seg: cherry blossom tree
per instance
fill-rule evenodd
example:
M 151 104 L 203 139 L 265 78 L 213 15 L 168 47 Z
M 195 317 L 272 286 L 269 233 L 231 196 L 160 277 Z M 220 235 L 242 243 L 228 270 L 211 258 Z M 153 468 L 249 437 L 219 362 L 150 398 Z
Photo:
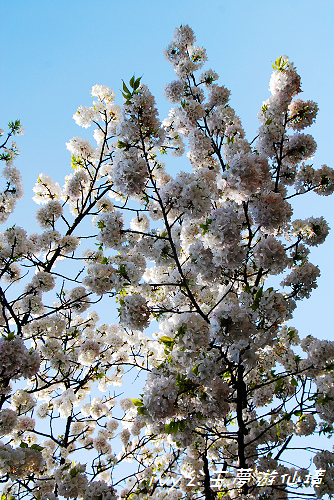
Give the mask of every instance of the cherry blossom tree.
M 261 105 L 257 138 L 248 143 L 239 118 L 229 104 L 230 91 L 217 83 L 218 75 L 210 69 L 199 72 L 207 59 L 205 49 L 195 45 L 194 32 L 187 26 L 179 27 L 164 55 L 174 67 L 177 79 L 165 87 L 166 96 L 175 106 L 164 121 L 160 123 L 154 99 L 139 77 L 123 84 L 123 108 L 116 104 L 113 90 L 98 84 L 92 88 L 93 106 L 80 106 L 73 117 L 80 127 L 94 127 L 94 143 L 76 136 L 67 143 L 72 167 L 62 187 L 47 174 L 41 173 L 34 188 L 39 234 L 14 224 L 0 234 L 1 287 L 0 464 L 3 498 L 54 500 L 61 498 L 92 500 L 145 499 L 250 499 L 319 498 L 334 494 L 334 452 L 317 448 L 317 435 L 333 436 L 334 408 L 334 342 L 309 336 L 301 339 L 296 329 L 287 325 L 299 300 L 308 298 L 317 285 L 320 269 L 308 260 L 309 248 L 323 243 L 330 229 L 323 217 L 293 220 L 292 199 L 312 191 L 326 197 L 334 192 L 334 170 L 324 165 L 317 169 L 310 163 L 317 146 L 312 136 L 302 131 L 314 122 L 319 108 L 315 102 L 298 99 L 302 83 L 293 63 L 284 55 L 276 60 L 270 82 L 271 97 Z M 20 172 L 13 164 L 19 148 L 12 139 L 24 131 L 19 121 L 10 123 L 7 135 L 2 129 L 1 159 L 6 165 L 2 172 L 5 182 L 0 201 L 0 219 L 5 223 L 23 194 Z M 144 379 L 142 394 L 132 393 L 132 387 L 119 388 L 127 371 L 136 369 Z M 308 453 L 314 465 L 296 470 L 288 461 L 294 448 Z M 166 170 L 163 160 L 170 155 L 185 156 L 185 170 L 174 176 Z M 94 311 L 94 304 L 103 300 L 108 311 L 114 302 L 118 324 L 109 324 Z

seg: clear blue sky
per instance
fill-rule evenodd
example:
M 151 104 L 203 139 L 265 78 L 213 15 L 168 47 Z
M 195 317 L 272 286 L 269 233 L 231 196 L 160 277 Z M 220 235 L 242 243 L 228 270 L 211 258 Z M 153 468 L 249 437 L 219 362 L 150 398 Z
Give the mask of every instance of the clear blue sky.
M 31 190 L 39 173 L 43 171 L 62 184 L 64 176 L 70 172 L 69 155 L 64 145 L 71 137 L 86 134 L 71 118 L 78 106 L 91 104 L 90 88 L 96 83 L 109 85 L 116 91 L 118 103 L 122 103 L 120 89 L 122 79 L 127 80 L 134 74 L 141 76 L 156 97 L 162 119 L 167 115 L 169 107 L 163 95 L 163 85 L 173 78 L 173 71 L 163 57 L 162 50 L 170 42 L 175 26 L 188 23 L 195 31 L 198 44 L 206 46 L 209 59 L 208 66 L 217 71 L 221 82 L 232 91 L 232 104 L 243 123 L 249 139 L 255 137 L 257 126 L 257 113 L 263 100 L 267 99 L 271 64 L 279 55 L 287 54 L 296 65 L 302 77 L 303 97 L 318 102 L 320 109 L 317 124 L 310 129 L 318 143 L 315 164 L 334 166 L 332 124 L 334 113 L 333 86 L 333 36 L 334 4 L 333 0 L 232 0 L 171 0 L 164 2 L 150 0 L 134 1 L 95 0 L 13 0 L 0 3 L 0 39 L 2 56 L 0 89 L 1 113 L 0 127 L 4 128 L 9 120 L 20 118 L 27 132 L 18 140 L 22 152 L 17 164 L 23 173 L 26 197 L 19 204 L 17 215 L 10 218 L 9 225 L 17 223 L 34 229 L 30 211 L 34 209 Z M 322 273 L 318 288 L 309 300 L 300 304 L 295 314 L 294 325 L 305 335 L 310 333 L 323 338 L 334 338 L 331 315 L 332 304 L 334 236 L 333 232 L 324 245 L 313 251 L 312 262 L 320 265 Z M 295 208 L 295 217 L 301 217 L 325 215 L 334 231 L 334 199 L 312 196 Z

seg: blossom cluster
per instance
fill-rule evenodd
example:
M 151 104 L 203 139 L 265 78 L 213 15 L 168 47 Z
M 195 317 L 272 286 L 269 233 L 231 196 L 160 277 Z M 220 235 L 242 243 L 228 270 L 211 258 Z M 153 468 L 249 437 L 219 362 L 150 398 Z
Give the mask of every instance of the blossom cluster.
M 303 195 L 331 195 L 334 191 L 334 170 L 323 164 L 318 170 L 309 163 L 317 149 L 312 135 L 302 132 L 316 120 L 318 105 L 311 100 L 300 100 L 301 80 L 293 63 L 285 55 L 276 60 L 269 85 L 270 97 L 261 105 L 256 141 L 248 141 L 240 120 L 230 104 L 230 91 L 219 83 L 216 71 L 201 68 L 207 60 L 205 49 L 198 47 L 191 27 L 179 26 L 164 54 L 176 72 L 176 80 L 165 86 L 165 94 L 174 106 L 166 119 L 160 121 L 154 97 L 139 77 L 123 84 L 124 107 L 115 103 L 115 92 L 103 84 L 92 87 L 93 106 L 80 106 L 73 117 L 77 124 L 86 129 L 93 127 L 94 146 L 87 138 L 74 137 L 66 144 L 71 156 L 71 169 L 62 183 L 41 172 L 33 189 L 40 232 L 30 233 L 16 224 L 0 233 L 0 470 L 4 495 L 22 499 L 57 500 L 61 498 L 158 500 L 203 497 L 210 500 L 216 495 L 214 481 L 220 466 L 237 472 L 238 483 L 227 477 L 222 492 L 225 499 L 288 498 L 292 488 L 308 481 L 318 498 L 333 494 L 334 460 L 331 450 L 314 450 L 314 465 L 326 474 L 321 482 L 311 482 L 308 468 L 298 472 L 284 463 L 291 440 L 323 433 L 330 437 L 334 434 L 334 342 L 309 336 L 301 340 L 297 331 L 286 323 L 292 319 L 298 300 L 307 299 L 316 287 L 321 270 L 309 260 L 310 248 L 323 244 L 330 230 L 324 218 L 306 214 L 304 219 L 293 219 L 293 197 Z M 22 130 L 19 122 L 10 123 L 7 140 L 2 144 L 3 175 L 7 184 L 0 197 L 0 221 L 4 223 L 22 193 L 21 178 L 12 161 L 19 151 L 15 143 L 9 148 L 9 138 Z M 172 176 L 162 160 L 168 153 L 189 159 L 186 169 Z M 134 371 L 143 382 L 141 395 L 119 389 Z M 122 491 L 112 473 L 118 465 L 126 463 L 128 468 Z M 258 470 L 262 484 L 248 483 L 246 473 Z M 104 315 L 100 320 L 92 305 L 101 301 Z M 275 287 L 268 285 L 270 276 L 278 276 Z M 274 483 L 275 476 L 285 478 L 277 489 Z M 107 323 L 118 314 L 118 324 Z

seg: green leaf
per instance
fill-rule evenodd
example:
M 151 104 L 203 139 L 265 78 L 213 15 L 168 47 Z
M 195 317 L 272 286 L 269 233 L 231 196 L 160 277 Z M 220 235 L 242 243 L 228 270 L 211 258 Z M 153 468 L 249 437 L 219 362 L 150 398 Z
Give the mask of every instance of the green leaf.
M 77 170 L 78 167 L 83 167 L 84 165 L 84 163 L 83 159 L 78 156 L 79 157 L 75 157 L 74 155 L 71 155 L 71 168 L 75 170 Z
M 9 122 L 8 124 L 8 128 L 11 130 L 9 131 L 15 135 L 17 131 L 19 131 L 21 125 L 20 120 L 16 120 L 13 122 Z
M 122 79 L 123 85 L 123 91 L 128 94 L 131 94 L 129 89 L 127 87 L 124 81 Z
M 29 447 L 28 444 L 22 441 L 21 440 L 20 447 L 21 448 L 28 448 Z
M 134 90 L 136 90 L 140 87 L 140 83 L 141 77 L 140 77 L 136 79 L 134 83 Z
M 125 104 L 131 104 L 131 99 L 133 95 L 138 93 L 138 89 L 140 85 L 140 83 L 141 77 L 135 80 L 135 76 L 132 76 L 129 83 L 130 88 L 134 90 L 133 91 L 129 90 L 129 89 L 123 81 L 123 90 L 122 94 L 125 100 L 126 100 Z
M 331 425 L 328 425 L 324 427 L 319 431 L 319 435 L 323 434 L 328 433 L 332 435 L 333 433 L 333 429 Z M 327 437 L 329 437 L 328 435 Z
M 119 267 L 118 271 L 117 271 L 120 276 L 129 280 L 128 275 L 127 269 L 125 265 L 124 264 L 120 264 Z
M 165 431 L 170 434 L 175 434 L 177 433 L 179 429 L 179 424 L 182 422 L 177 421 L 173 421 L 168 424 L 165 424 Z
M 278 394 L 282 388 L 284 381 L 283 383 L 283 379 L 278 379 L 275 385 L 274 392 L 274 394 Z
M 280 56 L 280 57 L 276 59 L 275 63 L 272 63 L 272 66 L 274 70 L 284 71 L 286 70 L 286 66 L 288 62 L 282 59 L 282 56 Z
M 174 345 L 175 341 L 173 338 L 165 336 L 164 336 L 159 339 L 166 347 L 170 348 Z
M 30 448 L 34 450 L 36 450 L 41 452 L 44 448 L 45 447 L 40 446 L 37 444 L 32 444 Z
M 290 343 L 291 342 L 295 336 L 296 331 L 295 330 L 295 329 L 289 327 L 287 328 L 287 332 L 289 339 Z
M 205 223 L 202 223 L 199 225 L 203 232 L 203 235 L 205 235 L 207 231 L 208 231 L 210 226 L 212 222 L 212 219 L 208 218 L 207 218 Z
M 129 398 L 135 406 L 140 407 L 138 406 L 143 406 L 143 400 L 138 398 L 139 399 L 135 399 Z
M 214 82 L 214 77 L 212 76 L 206 76 L 204 80 L 204 82 L 208 85 L 212 84 L 213 80 Z
M 296 379 L 294 378 L 292 378 L 290 383 L 291 383 L 292 386 L 297 387 L 298 385 L 298 383 Z
M 77 467 L 72 467 L 74 468 L 70 469 L 69 473 L 70 473 L 71 478 L 75 478 L 78 475 L 79 471 Z
M 261 299 L 263 295 L 263 286 L 258 289 L 259 290 L 255 293 L 254 297 L 254 301 L 252 306 L 252 310 L 255 311 L 258 309 L 260 302 Z
M 184 420 L 178 422 L 178 427 L 180 431 L 184 430 L 186 426 L 186 421 Z
M 176 336 L 176 337 L 184 335 L 186 331 L 186 325 L 184 324 L 182 325 L 178 328 L 178 330 Z
M 137 409 L 137 413 L 140 415 L 144 415 L 146 411 L 145 407 L 143 406 L 138 406 Z

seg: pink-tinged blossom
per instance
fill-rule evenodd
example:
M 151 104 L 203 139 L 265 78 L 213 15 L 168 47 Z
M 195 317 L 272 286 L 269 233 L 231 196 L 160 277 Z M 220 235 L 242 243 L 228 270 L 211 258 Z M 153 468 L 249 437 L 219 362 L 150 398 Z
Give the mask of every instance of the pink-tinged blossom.
M 177 213 L 185 212 L 187 214 L 199 217 L 209 212 L 211 207 L 210 200 L 210 193 L 206 183 L 198 176 L 181 172 L 176 178 L 175 180 L 170 180 L 161 190 L 161 197 L 165 205 Z
M 71 139 L 69 143 L 65 143 L 67 148 L 73 156 L 77 157 L 80 159 L 92 162 L 94 162 L 97 156 L 97 152 L 90 144 L 89 140 L 83 139 L 79 137 L 74 137 L 76 138 Z
M 80 346 L 78 359 L 81 364 L 85 366 L 89 366 L 94 363 L 97 359 L 100 353 L 101 349 L 101 347 L 98 342 L 95 341 L 91 339 L 87 339 Z
M 214 252 L 216 249 L 216 245 L 220 247 L 231 247 L 239 243 L 241 236 L 242 220 L 238 206 L 232 203 L 228 203 L 224 207 L 214 210 L 203 225 L 203 233 L 205 244 L 209 246 Z
M 65 197 L 69 197 L 71 201 L 81 198 L 86 193 L 89 182 L 89 177 L 86 171 L 80 169 L 75 172 L 65 177 L 65 183 L 63 192 Z
M 1 247 L 0 254 L 2 258 L 9 258 L 7 257 L 16 258 L 21 257 L 29 252 L 31 247 L 27 238 L 27 232 L 22 228 L 18 226 L 14 226 L 9 228 L 4 232 L 0 234 Z
M 310 216 L 310 218 L 303 220 L 298 219 L 298 220 L 293 221 L 292 225 L 293 227 L 292 234 L 300 238 L 308 245 L 313 246 L 317 246 L 324 242 L 329 232 L 329 227 L 327 223 L 323 217 L 315 218 Z
M 332 194 L 334 191 L 334 169 L 331 168 L 326 165 L 322 165 L 322 167 L 317 171 L 319 176 L 320 176 L 319 185 L 315 190 L 316 193 L 320 195 L 324 195 L 326 196 Z
M 299 435 L 310 435 L 314 432 L 317 425 L 317 423 L 315 417 L 311 414 L 303 414 L 299 419 L 296 425 L 296 433 Z
M 2 409 L 4 410 L 0 410 L 0 436 L 3 436 L 9 434 L 16 428 L 17 420 L 17 413 L 14 411 L 10 409 Z
M 271 192 L 267 194 L 263 193 L 259 198 L 255 199 L 251 208 L 255 223 L 262 227 L 266 231 L 273 234 L 281 227 L 283 227 L 289 222 L 292 215 L 292 209 L 290 204 L 278 193 Z
M 22 432 L 35 430 L 34 429 L 35 427 L 35 419 L 32 418 L 27 416 L 19 416 L 17 420 L 17 422 L 16 426 L 18 431 L 22 431 Z
M 12 395 L 10 399 L 10 408 L 16 411 L 19 411 L 21 415 L 30 412 L 36 405 L 36 401 L 33 395 L 22 389 L 18 389 Z
M 13 448 L 9 445 L 0 444 L 0 455 L 1 459 L 0 466 L 0 473 L 4 475 L 8 474 L 9 478 L 13 479 L 18 478 L 23 478 L 27 477 L 27 474 L 34 472 L 38 474 L 43 470 L 45 462 L 40 451 L 29 448 Z
M 285 249 L 281 242 L 271 235 L 266 238 L 262 238 L 256 245 L 254 249 L 254 260 L 258 268 L 261 268 L 266 271 L 269 270 L 269 274 L 278 274 L 282 272 L 287 266 L 289 261 L 288 260 Z
M 318 267 L 308 262 L 301 264 L 303 265 L 293 267 L 291 272 L 280 284 L 281 286 L 286 287 L 291 287 L 292 291 L 292 296 L 299 300 L 304 298 L 308 298 L 312 290 L 318 287 L 316 280 L 320 275 L 320 271 Z
M 78 125 L 85 128 L 89 128 L 92 122 L 99 119 L 99 112 L 92 107 L 80 106 L 79 107 L 76 112 L 73 116 L 73 118 Z
M 68 498 L 75 498 L 79 496 L 82 497 L 86 489 L 88 482 L 85 472 L 86 465 L 77 464 L 72 466 L 69 470 L 65 470 L 61 467 L 56 469 L 54 475 L 58 488 L 59 495 Z
M 138 150 L 135 148 L 131 148 L 127 150 L 122 150 L 118 149 L 115 151 L 114 164 L 111 174 L 111 178 L 114 184 L 114 189 L 119 192 L 126 195 L 137 195 L 141 193 L 145 187 L 149 175 L 145 159 L 138 154 Z
M 111 452 L 111 446 L 108 442 L 106 438 L 103 434 L 99 432 L 97 437 L 93 440 L 93 446 L 99 453 L 99 454 L 103 455 L 107 454 Z
M 85 490 L 83 500 L 95 500 L 98 498 L 102 500 L 117 500 L 117 494 L 113 487 L 108 485 L 103 481 L 94 481 L 87 484 Z
M 287 56 L 281 56 L 281 68 L 276 70 L 273 72 L 270 80 L 269 89 L 273 95 L 280 93 L 284 95 L 288 99 L 299 93 L 301 91 L 300 86 L 301 81 L 292 62 L 290 62 Z
M 86 310 L 90 307 L 90 303 L 89 292 L 88 293 L 84 286 L 79 286 L 74 288 L 69 292 L 68 297 L 68 304 L 73 311 L 80 312 L 80 313 L 85 311 Z
M 39 223 L 40 227 L 44 229 L 49 228 L 54 228 L 55 223 L 61 216 L 63 212 L 62 205 L 56 200 L 51 200 L 44 206 L 37 210 L 36 215 L 37 222 Z
M 108 103 L 110 103 L 114 101 L 115 96 L 115 92 L 107 86 L 105 85 L 99 85 L 97 84 L 92 87 L 91 94 L 94 97 L 98 97 L 100 101 L 104 101 Z
M 318 106 L 315 102 L 310 100 L 306 101 L 302 101 L 300 98 L 296 100 L 291 102 L 288 108 L 289 114 L 288 120 L 289 122 L 289 127 L 295 130 L 301 130 L 309 126 L 314 123 L 317 115 L 318 110 Z
M 100 233 L 98 236 L 98 240 L 107 248 L 120 248 L 125 239 L 124 233 L 122 231 L 124 223 L 123 215 L 118 211 L 113 212 L 115 213 L 109 214 L 103 214 L 99 215 L 96 219 L 96 226 L 100 229 Z
M 190 132 L 188 137 L 189 141 L 189 145 L 190 151 L 186 154 L 192 164 L 194 172 L 196 172 L 198 168 L 204 167 L 207 165 L 212 167 L 212 158 L 213 150 L 210 138 L 209 138 L 202 132 L 198 130 L 194 130 Z
M 321 484 L 316 488 L 317 496 L 321 498 L 325 495 L 329 495 L 330 496 L 334 494 L 334 453 L 326 450 L 318 451 L 314 457 L 313 462 L 317 469 L 325 471 Z
M 62 256 L 70 254 L 75 251 L 80 243 L 80 239 L 77 237 L 73 235 L 64 235 L 60 240 L 58 244 L 61 252 L 61 256 Z
M 47 174 L 41 173 L 38 178 L 33 190 L 35 193 L 33 199 L 36 203 L 40 204 L 44 204 L 51 200 L 57 200 L 61 199 L 62 195 L 60 187 L 58 183 L 53 181 Z
M 166 85 L 164 91 L 165 89 L 165 94 L 168 100 L 172 103 L 177 103 L 184 97 L 185 93 L 185 85 L 182 81 L 176 80 Z
M 210 86 L 210 88 L 208 104 L 209 107 L 220 106 L 224 106 L 228 103 L 231 92 L 225 87 L 223 86 L 219 86 L 215 84 L 214 84 Z
M 310 158 L 314 155 L 317 147 L 316 142 L 310 134 L 295 133 L 294 135 L 288 137 L 288 139 L 284 146 L 283 150 L 283 154 L 286 159 L 290 162 L 294 164 Z
M 146 299 L 145 301 L 144 297 L 138 294 L 124 296 L 121 303 L 120 316 L 120 323 L 125 326 L 131 329 L 141 331 L 148 326 L 149 322 L 150 312 L 147 306 Z
M 17 201 L 22 198 L 23 194 L 22 177 L 18 169 L 13 166 L 7 166 L 2 170 L 2 175 L 8 183 L 7 188 L 0 195 L 0 223 L 4 223 L 12 212 L 13 212 Z
M 230 168 L 223 176 L 226 180 L 227 188 L 232 195 L 231 191 L 235 189 L 237 197 L 243 195 L 246 200 L 254 194 L 258 193 L 269 179 L 269 168 L 267 159 L 263 156 L 247 153 L 236 153 L 230 163 Z
M 297 307 L 293 299 L 287 297 L 280 293 L 276 292 L 271 289 L 267 289 L 264 293 L 262 298 L 260 299 L 258 311 L 255 312 L 268 324 L 276 323 L 277 324 L 281 324 L 288 320 L 292 318 L 292 312 Z
M 42 291 L 48 291 L 53 289 L 55 285 L 55 281 L 53 276 L 49 273 L 42 271 L 38 271 L 35 275 L 32 280 L 32 286 Z
M 124 114 L 123 118 L 120 122 L 119 129 L 119 134 L 122 142 L 129 145 L 136 144 L 139 149 L 143 150 L 144 146 L 149 152 L 152 147 L 161 145 L 165 135 L 158 117 L 158 112 L 155 104 L 155 100 L 153 96 L 146 85 L 140 85 L 138 91 L 132 95 L 131 100 L 125 104 Z
M 200 82 L 203 82 L 209 89 L 210 87 L 214 81 L 218 80 L 219 77 L 217 73 L 211 69 L 207 70 L 206 70 L 199 76 Z
M 109 292 L 114 288 L 116 276 L 115 275 L 115 270 L 112 265 L 106 264 L 96 263 L 92 265 L 90 263 L 87 270 L 88 276 L 84 278 L 83 283 L 87 290 L 91 291 L 99 295 L 102 295 Z
M 25 346 L 23 342 L 20 338 L 14 338 L 11 340 L 0 338 L 0 357 L 2 370 L 1 371 L 1 379 L 3 380 L 7 378 L 16 379 L 21 377 L 30 378 L 38 372 L 40 365 L 40 357 L 38 351 L 29 351 Z

